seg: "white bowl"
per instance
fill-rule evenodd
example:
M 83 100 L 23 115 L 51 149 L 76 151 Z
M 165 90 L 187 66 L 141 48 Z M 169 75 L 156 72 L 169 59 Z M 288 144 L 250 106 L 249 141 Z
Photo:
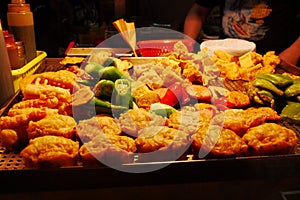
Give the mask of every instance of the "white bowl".
M 227 39 L 207 40 L 205 41 L 200 44 L 200 50 L 203 50 L 207 48 L 207 51 L 209 56 L 213 56 L 215 50 L 221 50 L 231 54 L 235 56 L 240 56 L 246 53 L 251 51 L 255 51 L 256 47 L 255 43 L 245 40 L 241 39 L 229 38 L 225 38 Z

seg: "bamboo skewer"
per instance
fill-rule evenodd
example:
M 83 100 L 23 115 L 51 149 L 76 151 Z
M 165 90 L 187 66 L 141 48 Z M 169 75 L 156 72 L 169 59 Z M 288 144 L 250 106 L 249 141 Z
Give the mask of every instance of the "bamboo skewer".
M 135 26 L 134 22 L 127 23 L 124 19 L 120 19 L 115 21 L 114 20 L 113 24 L 118 31 L 126 42 L 127 42 L 133 51 L 134 56 L 137 57 L 136 51 L 136 35 Z

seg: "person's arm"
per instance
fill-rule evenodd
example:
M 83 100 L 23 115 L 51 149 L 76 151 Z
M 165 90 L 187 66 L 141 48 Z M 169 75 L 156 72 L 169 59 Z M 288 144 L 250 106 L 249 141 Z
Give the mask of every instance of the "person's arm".
M 199 36 L 204 22 L 212 8 L 200 6 L 198 4 L 194 4 L 190 10 L 189 11 L 185 19 L 184 25 L 184 29 L 183 33 L 192 38 L 196 40 Z
M 299 63 L 300 53 L 300 35 L 297 40 L 290 46 L 279 54 L 279 57 L 286 62 L 290 64 L 297 65 L 298 61 Z

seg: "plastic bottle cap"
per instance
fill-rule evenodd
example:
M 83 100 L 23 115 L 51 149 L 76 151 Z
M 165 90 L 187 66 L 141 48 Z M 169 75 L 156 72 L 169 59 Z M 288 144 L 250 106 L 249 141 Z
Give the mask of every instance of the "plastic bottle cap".
M 11 3 L 14 4 L 25 4 L 25 0 L 12 0 Z

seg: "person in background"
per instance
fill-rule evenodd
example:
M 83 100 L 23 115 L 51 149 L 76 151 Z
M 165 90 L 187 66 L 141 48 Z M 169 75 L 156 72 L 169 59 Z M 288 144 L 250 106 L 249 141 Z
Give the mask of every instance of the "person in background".
M 204 23 L 210 12 L 215 6 L 220 6 L 221 14 L 221 29 L 219 38 L 238 38 L 256 42 L 256 51 L 262 54 L 272 50 L 288 63 L 296 65 L 299 64 L 300 50 L 300 39 L 299 8 L 300 2 L 293 0 L 195 0 L 194 4 L 189 11 L 185 19 L 183 32 L 188 36 L 198 41 Z
M 71 24 L 71 29 L 72 33 L 73 41 L 77 43 L 82 43 L 91 42 L 93 46 L 100 42 L 96 40 L 100 39 L 95 37 L 100 34 L 99 31 L 100 27 L 105 24 L 104 20 L 103 11 L 100 0 L 69 0 L 69 4 L 70 3 L 72 7 Z M 83 37 L 86 36 L 85 38 Z

